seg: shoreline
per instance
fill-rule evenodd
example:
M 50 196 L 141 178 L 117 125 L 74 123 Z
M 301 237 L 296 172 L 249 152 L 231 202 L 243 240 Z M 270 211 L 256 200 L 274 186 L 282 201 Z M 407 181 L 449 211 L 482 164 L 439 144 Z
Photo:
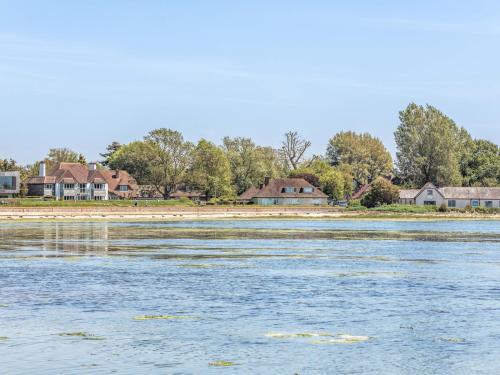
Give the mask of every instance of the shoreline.
M 30 207 L 0 207 L 0 223 L 16 221 L 32 221 L 36 222 L 57 221 L 161 221 L 222 220 L 281 219 L 293 220 L 297 219 L 350 220 L 354 219 L 361 220 L 500 220 L 500 215 L 496 214 L 450 212 L 444 213 L 436 212 L 416 213 L 394 212 L 360 211 L 347 211 L 343 209 L 328 207 L 226 207 L 222 206 L 202 207 L 182 207 L 177 206 L 173 207 Z

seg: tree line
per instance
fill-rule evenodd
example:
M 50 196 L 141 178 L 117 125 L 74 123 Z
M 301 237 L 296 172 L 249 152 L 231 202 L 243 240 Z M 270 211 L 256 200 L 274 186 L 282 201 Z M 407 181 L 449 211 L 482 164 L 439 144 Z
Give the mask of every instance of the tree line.
M 454 121 L 431 105 L 422 106 L 412 103 L 399 113 L 399 124 L 394 134 L 397 150 L 395 163 L 380 139 L 368 133 L 358 133 L 351 131 L 340 131 L 329 140 L 325 155 L 306 156 L 312 143 L 293 131 L 286 133 L 280 148 L 257 145 L 251 138 L 237 137 L 224 137 L 220 146 L 203 138 L 196 143 L 188 142 L 179 131 L 163 128 L 152 130 L 140 140 L 125 144 L 112 142 L 102 154 L 101 168 L 120 169 L 126 170 L 142 185 L 148 185 L 167 199 L 177 189 L 182 188 L 203 191 L 208 197 L 232 199 L 252 186 L 257 186 L 267 177 L 301 177 L 320 188 L 334 200 L 344 199 L 361 186 L 383 177 L 401 186 L 418 188 L 428 181 L 440 186 L 500 186 L 500 150 L 497 144 L 483 139 L 475 139 L 462 127 L 457 126 Z M 81 154 L 65 148 L 50 149 L 45 160 L 49 169 L 61 162 L 75 162 L 86 163 L 85 157 Z M 21 166 L 12 160 L 0 160 L 0 170 L 20 170 L 23 177 L 36 174 L 39 165 Z

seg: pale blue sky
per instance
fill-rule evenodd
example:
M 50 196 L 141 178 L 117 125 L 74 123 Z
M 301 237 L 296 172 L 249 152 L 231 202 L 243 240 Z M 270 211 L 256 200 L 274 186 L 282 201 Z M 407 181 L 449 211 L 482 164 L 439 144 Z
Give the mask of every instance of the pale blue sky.
M 360 1 L 355 2 L 339 1 L 101 1 L 45 1 L 0 0 L 0 158 L 11 157 L 25 164 L 42 158 L 50 147 L 69 147 L 94 160 L 113 139 L 125 143 L 139 138 L 155 127 L 168 127 L 179 130 L 191 141 L 204 137 L 219 143 L 223 135 L 251 137 L 260 144 L 278 146 L 284 132 L 291 129 L 298 131 L 313 142 L 312 153 L 323 153 L 329 137 L 341 130 L 368 131 L 379 136 L 394 153 L 393 132 L 398 123 L 398 112 L 411 101 L 434 104 L 477 137 L 484 137 L 500 144 L 500 1 Z

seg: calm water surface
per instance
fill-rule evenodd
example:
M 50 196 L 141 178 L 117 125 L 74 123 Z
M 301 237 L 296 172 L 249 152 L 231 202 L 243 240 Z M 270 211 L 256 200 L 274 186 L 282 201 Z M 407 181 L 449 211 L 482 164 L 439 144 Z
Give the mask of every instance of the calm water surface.
M 332 221 L 251 220 L 148 223 L 0 223 L 0 374 L 6 374 L 296 374 L 500 374 L 500 221 Z M 329 231 L 436 232 L 434 240 L 397 240 L 388 235 L 378 239 L 356 238 L 334 240 L 307 238 L 307 231 Z M 226 238 L 219 233 L 210 238 L 198 238 L 195 230 L 249 229 L 244 239 Z M 258 230 L 277 232 L 290 229 L 302 230 L 302 238 L 258 238 Z M 168 230 L 194 230 L 192 238 L 167 237 Z M 466 237 L 464 242 L 453 241 L 454 232 Z M 227 361 L 228 367 L 213 366 Z

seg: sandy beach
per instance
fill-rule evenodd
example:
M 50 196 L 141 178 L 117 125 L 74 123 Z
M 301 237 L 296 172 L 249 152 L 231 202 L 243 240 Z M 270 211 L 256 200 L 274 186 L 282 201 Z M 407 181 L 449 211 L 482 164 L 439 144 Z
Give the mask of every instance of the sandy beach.
M 348 211 L 343 209 L 331 207 L 239 207 L 229 206 L 189 207 L 177 206 L 173 207 L 0 207 L 0 221 L 23 220 L 37 221 L 56 220 L 74 220 L 78 221 L 95 220 L 183 220 L 228 219 L 273 218 L 279 218 L 314 219 L 318 218 L 347 219 L 357 218 L 362 219 L 380 218 L 393 219 L 437 218 L 450 219 L 500 219 L 500 215 L 455 212 L 441 213 L 424 213 L 420 214 L 412 213 L 361 211 Z

